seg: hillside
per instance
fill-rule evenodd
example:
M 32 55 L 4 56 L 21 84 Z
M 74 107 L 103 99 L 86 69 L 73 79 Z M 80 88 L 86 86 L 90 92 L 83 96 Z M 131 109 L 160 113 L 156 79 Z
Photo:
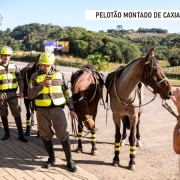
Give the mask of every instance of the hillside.
M 172 35 L 172 33 L 159 33 L 161 34 L 153 33 L 132 33 L 127 35 L 132 39 L 141 38 L 145 36 L 150 36 L 151 37 L 156 36 L 165 38 L 166 37 Z

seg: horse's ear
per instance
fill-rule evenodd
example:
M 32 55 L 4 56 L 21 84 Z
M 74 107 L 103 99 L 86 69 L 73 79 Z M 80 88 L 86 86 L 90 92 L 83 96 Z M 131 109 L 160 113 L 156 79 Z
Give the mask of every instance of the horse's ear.
M 145 62 L 148 62 L 153 56 L 154 58 L 154 48 L 151 48 L 149 52 L 146 56 L 145 58 Z
M 154 57 L 154 48 L 151 48 L 147 56 L 150 57 L 148 58 Z

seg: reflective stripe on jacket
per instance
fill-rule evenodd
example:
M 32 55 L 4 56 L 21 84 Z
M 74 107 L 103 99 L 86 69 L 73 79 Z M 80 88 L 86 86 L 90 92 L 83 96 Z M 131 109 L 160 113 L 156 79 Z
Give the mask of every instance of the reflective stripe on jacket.
M 17 78 L 15 72 L 16 72 L 16 68 L 14 64 L 13 63 L 9 63 L 7 70 L 6 67 L 4 67 L 1 63 L 0 66 L 0 90 L 16 89 L 17 89 L 18 85 Z
M 38 108 L 38 106 L 43 107 L 51 106 L 53 101 L 53 105 L 59 106 L 58 105 L 66 104 L 66 100 L 63 94 L 62 87 L 62 73 L 58 72 L 54 72 L 53 75 L 52 79 L 52 83 L 50 87 L 44 87 L 40 93 L 35 99 L 35 104 Z M 46 74 L 39 74 L 36 79 L 37 83 L 41 83 L 46 78 Z

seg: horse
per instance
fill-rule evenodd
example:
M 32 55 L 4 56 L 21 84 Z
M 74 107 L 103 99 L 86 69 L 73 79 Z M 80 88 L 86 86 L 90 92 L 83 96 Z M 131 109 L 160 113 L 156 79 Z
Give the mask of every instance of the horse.
M 102 99 L 103 101 L 103 96 L 102 91 L 105 81 L 104 75 L 103 74 L 96 71 L 93 65 L 87 64 L 82 67 L 82 68 L 71 75 L 71 80 L 70 78 L 71 85 L 72 95 L 75 111 L 77 115 L 78 123 L 78 131 L 77 135 L 78 141 L 78 146 L 76 150 L 77 154 L 83 152 L 82 141 L 82 135 L 84 124 L 87 129 L 88 129 L 89 133 L 91 133 L 91 143 L 92 147 L 91 152 L 92 155 L 97 155 L 96 140 L 96 132 L 97 128 L 95 126 L 95 122 L 99 100 Z
M 154 49 L 152 48 L 145 57 L 142 57 L 133 61 L 126 66 L 115 71 L 113 75 L 107 75 L 105 85 L 108 90 L 108 94 L 110 99 L 110 106 L 112 111 L 113 119 L 115 126 L 115 131 L 114 156 L 112 166 L 119 166 L 119 160 L 120 147 L 121 135 L 120 131 L 122 118 L 124 120 L 128 118 L 130 122 L 130 133 L 129 137 L 130 149 L 130 154 L 129 169 L 134 171 L 135 167 L 135 155 L 136 151 L 135 140 L 136 127 L 138 127 L 140 120 L 139 118 L 142 111 L 142 104 L 141 99 L 137 85 L 141 82 L 147 87 L 151 87 L 155 96 L 156 96 L 157 92 L 163 100 L 169 99 L 172 94 L 172 88 L 157 60 L 154 56 Z
M 24 92 L 24 102 L 26 110 L 26 127 L 25 136 L 30 136 L 30 130 L 33 125 L 34 127 L 34 115 L 35 107 L 33 103 L 33 100 L 28 99 L 28 93 L 27 95 L 29 81 L 31 77 L 31 75 L 37 71 L 39 69 L 40 65 L 38 62 L 39 57 L 38 59 L 37 57 L 37 60 L 35 62 L 31 62 L 27 64 L 28 65 L 20 70 L 23 79 L 24 85 L 24 89 L 23 94 Z M 37 133 L 37 137 L 39 137 L 39 133 Z

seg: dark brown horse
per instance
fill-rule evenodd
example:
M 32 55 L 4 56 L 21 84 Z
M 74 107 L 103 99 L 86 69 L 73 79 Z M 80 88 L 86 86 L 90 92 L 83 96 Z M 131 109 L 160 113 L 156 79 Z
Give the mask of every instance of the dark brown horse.
M 113 113 L 113 118 L 115 125 L 115 142 L 114 146 L 115 152 L 114 150 L 115 155 L 113 159 L 113 165 L 118 167 L 119 163 L 119 158 L 121 135 L 120 131 L 121 125 L 121 120 L 128 117 L 130 121 L 130 133 L 129 137 L 130 149 L 130 155 L 129 168 L 133 170 L 135 167 L 135 152 L 136 154 L 135 147 L 136 149 L 135 142 L 135 136 L 137 124 L 139 127 L 139 116 L 142 111 L 141 106 L 141 101 L 140 97 L 138 93 L 137 85 L 142 81 L 145 86 L 149 86 L 153 89 L 153 93 L 156 94 L 158 93 L 162 99 L 169 99 L 172 94 L 171 86 L 163 71 L 154 55 L 154 49 L 151 49 L 148 54 L 144 57 L 133 61 L 125 67 L 124 67 L 122 71 L 117 71 L 113 77 L 107 76 L 106 81 L 106 86 L 108 90 L 110 98 L 110 103 L 111 109 Z
M 83 151 L 82 144 L 82 140 L 83 134 L 82 136 L 83 129 L 84 124 L 91 133 L 91 141 L 92 147 L 91 152 L 92 156 L 97 154 L 96 141 L 96 134 L 95 121 L 97 113 L 97 109 L 99 101 L 102 97 L 102 90 L 104 83 L 104 81 L 102 77 L 103 75 L 97 72 L 93 66 L 91 65 L 85 65 L 79 70 L 72 74 L 71 79 L 71 85 L 75 110 L 78 118 L 78 133 L 77 135 L 78 139 L 78 143 L 77 152 L 81 152 Z
M 39 57 L 38 55 L 36 62 L 31 62 L 25 67 L 21 69 L 21 74 L 23 78 L 24 84 L 24 92 L 23 90 L 24 96 L 24 102 L 26 110 L 26 130 L 25 134 L 26 136 L 30 136 L 30 132 L 31 126 L 35 125 L 34 124 L 34 113 L 35 109 L 33 103 L 33 101 L 29 99 L 28 100 L 28 96 L 27 94 L 29 81 L 31 77 L 32 74 L 36 72 L 39 68 L 40 66 L 38 62 Z M 37 135 L 38 137 L 38 134 Z

